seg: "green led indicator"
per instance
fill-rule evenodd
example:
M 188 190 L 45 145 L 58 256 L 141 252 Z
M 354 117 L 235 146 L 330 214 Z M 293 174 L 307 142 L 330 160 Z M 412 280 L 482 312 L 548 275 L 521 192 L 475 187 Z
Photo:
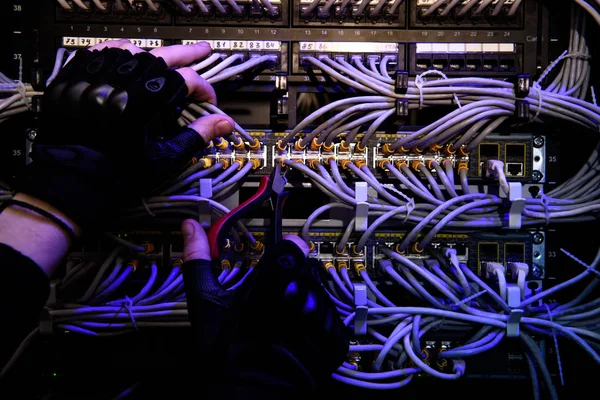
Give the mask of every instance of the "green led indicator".
M 53 373 L 53 377 L 57 377 L 57 373 Z

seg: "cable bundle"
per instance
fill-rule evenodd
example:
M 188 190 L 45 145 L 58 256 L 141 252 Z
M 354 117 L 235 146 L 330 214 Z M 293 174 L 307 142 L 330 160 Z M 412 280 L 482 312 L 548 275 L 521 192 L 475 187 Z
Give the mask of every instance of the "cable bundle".
M 471 356 L 489 351 L 506 338 L 511 310 L 502 291 L 502 285 L 494 290 L 464 265 L 448 259 L 442 262 L 433 258 L 418 263 L 384 247 L 383 252 L 389 259 L 380 261 L 379 268 L 383 275 L 424 304 L 417 307 L 398 307 L 383 293 L 384 289 L 374 284 L 365 269 L 357 269 L 358 280 L 366 284 L 371 294 L 368 304 L 368 336 L 349 348 L 355 358 L 366 357 L 370 352 L 375 358 L 373 367 L 360 370 L 351 363 L 345 363 L 333 377 L 339 381 L 362 387 L 376 389 L 389 389 L 405 386 L 415 374 L 426 373 L 441 379 L 458 379 L 465 371 L 466 365 L 464 360 Z M 541 337 L 570 339 L 578 345 L 598 363 L 600 345 L 598 300 L 586 300 L 598 283 L 596 268 L 600 259 L 600 251 L 591 266 L 584 265 L 586 270 L 568 281 L 529 297 L 524 297 L 518 307 L 525 311 L 520 321 L 520 338 L 526 350 L 526 358 L 530 367 L 535 398 L 539 398 L 538 371 L 552 398 L 558 398 L 547 366 L 541 355 L 542 351 L 536 341 Z M 328 293 L 348 325 L 352 326 L 355 316 L 353 284 L 348 277 L 348 268 L 339 268 L 339 272 L 331 265 L 325 267 L 331 278 Z M 454 338 L 458 333 L 462 337 L 460 346 L 455 348 L 429 349 L 419 340 L 428 332 L 434 330 L 440 334 L 447 330 Z M 592 278 L 590 283 L 576 298 L 562 305 L 539 306 L 539 302 L 577 283 Z M 437 351 L 436 357 L 428 353 Z
M 10 79 L 0 72 L 0 124 L 9 117 L 29 111 L 31 107 L 32 96 L 42 95 L 43 93 L 34 91 L 31 85 Z

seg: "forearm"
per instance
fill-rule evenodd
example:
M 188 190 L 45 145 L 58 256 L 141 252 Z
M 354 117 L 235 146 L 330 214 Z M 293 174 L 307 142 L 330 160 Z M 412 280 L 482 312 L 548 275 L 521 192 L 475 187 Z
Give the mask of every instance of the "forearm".
M 34 211 L 11 205 L 0 213 L 0 243 L 6 244 L 33 261 L 42 269 L 47 276 L 51 276 L 55 269 L 66 255 L 71 244 L 71 237 L 60 225 L 42 216 Z M 40 200 L 19 192 L 13 199 L 28 203 L 51 213 L 72 228 L 76 235 L 80 234 L 80 228 L 60 211 Z

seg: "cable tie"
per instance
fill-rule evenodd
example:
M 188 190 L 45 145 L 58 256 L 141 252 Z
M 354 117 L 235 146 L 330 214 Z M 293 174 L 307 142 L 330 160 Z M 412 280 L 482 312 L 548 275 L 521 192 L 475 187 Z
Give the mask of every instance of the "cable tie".
M 550 219 L 549 202 L 548 198 L 542 189 L 539 193 L 538 195 L 540 198 L 541 204 L 542 204 L 544 208 L 545 218 L 546 225 L 550 225 Z
M 409 217 L 412 212 L 416 207 L 415 203 L 414 198 L 410 198 L 406 204 L 406 212 L 404 220 L 403 218 L 403 223 L 405 223 L 407 222 Z
M 423 109 L 422 108 L 424 99 L 423 98 L 423 91 L 422 93 L 423 82 L 422 75 L 417 75 L 415 78 L 415 86 L 419 91 L 419 110 Z
M 405 194 L 401 191 L 397 189 L 392 185 L 394 184 L 383 184 L 384 187 L 398 194 L 404 199 L 408 202 L 412 201 L 414 202 L 413 198 L 410 197 Z
M 156 214 L 151 211 L 148 205 L 143 197 L 141 198 L 142 204 L 147 213 L 152 217 L 156 217 Z
M 355 308 L 354 327 L 354 335 L 367 335 L 367 318 L 368 314 L 367 297 L 367 288 L 365 284 L 358 283 L 354 283 L 354 304 Z
M 448 79 L 447 75 L 442 72 L 438 70 L 429 70 L 415 76 L 415 85 L 419 91 L 419 110 L 421 110 L 424 102 L 424 97 L 422 89 L 425 82 L 423 79 L 424 76 L 431 75 L 437 75 L 441 77 L 446 80 Z M 462 106 L 456 92 L 453 92 L 453 97 L 458 107 L 458 108 L 462 110 Z
M 556 331 L 552 328 L 551 330 L 554 342 L 556 352 L 556 356 L 559 370 L 559 373 L 561 381 L 561 385 L 564 386 L 564 380 L 563 369 L 560 355 L 559 346 L 557 338 Z M 550 308 L 547 303 L 546 305 L 545 303 L 545 308 L 547 309 L 550 322 L 553 322 L 552 313 Z
M 595 269 L 584 262 L 563 248 L 559 249 L 569 257 L 581 265 L 585 267 L 588 271 L 593 273 L 600 277 L 600 272 L 596 271 Z
M 543 98 L 542 93 L 543 89 L 537 81 L 533 83 L 532 87 L 536 90 L 538 97 L 538 102 L 537 109 L 535 115 L 531 118 L 531 122 L 532 121 L 538 118 L 541 112 L 541 110 L 543 106 Z
M 460 301 L 452 304 L 452 306 L 457 307 L 458 309 L 459 306 L 469 302 L 474 299 L 483 295 L 487 293 L 487 290 L 483 290 L 479 292 L 467 297 Z
M 568 53 L 563 57 L 566 58 L 574 58 L 582 60 L 588 61 L 592 58 L 591 55 L 582 53 L 580 52 L 570 52 L 572 53 Z
M 122 305 L 128 313 L 131 319 L 133 327 L 137 330 L 138 328 L 137 324 L 134 317 L 132 308 L 133 306 L 132 300 L 128 297 L 130 296 L 125 296 L 124 301 L 123 299 Z
M 14 83 L 16 83 L 15 87 L 21 96 L 22 99 L 25 105 L 30 109 L 31 109 L 31 105 L 29 103 L 28 105 L 26 94 L 26 88 L 22 81 L 18 80 Z
M 568 53 L 568 50 L 565 50 L 558 58 L 548 65 L 549 66 L 545 69 L 536 82 L 542 82 L 546 77 L 558 64 L 561 60 L 565 58 Z
M 522 317 L 524 313 L 524 310 L 519 308 L 518 307 L 521 301 L 521 291 L 519 287 L 515 285 L 508 285 L 507 288 L 507 301 L 508 305 L 511 309 L 508 318 L 506 329 L 506 337 L 518 337 L 520 334 L 520 322 Z

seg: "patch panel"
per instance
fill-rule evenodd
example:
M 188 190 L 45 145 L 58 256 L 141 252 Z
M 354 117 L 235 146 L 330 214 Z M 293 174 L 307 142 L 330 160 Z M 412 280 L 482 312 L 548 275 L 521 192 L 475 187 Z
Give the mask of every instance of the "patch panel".
M 402 0 L 376 0 L 372 1 L 362 0 L 358 0 L 351 3 L 347 1 L 339 0 L 330 1 L 320 0 L 293 0 L 293 24 L 296 26 L 319 26 L 347 24 L 354 26 L 383 27 L 405 27 L 406 22 L 405 15 L 405 2 Z
M 424 27 L 433 26 L 447 28 L 454 27 L 484 29 L 498 27 L 515 29 L 524 27 L 525 18 L 534 7 L 534 1 L 505 0 L 501 2 L 497 0 L 490 2 L 478 0 L 464 0 L 457 3 L 449 0 L 441 3 L 436 0 L 410 0 L 409 15 L 409 23 L 411 27 Z
M 293 66 L 292 73 L 304 73 L 308 70 L 315 73 L 322 73 L 319 69 L 307 61 L 306 57 L 313 57 L 319 59 L 326 57 L 334 59 L 342 58 L 346 62 L 354 63 L 354 58 L 358 58 L 359 61 L 368 64 L 372 64 L 379 69 L 382 61 L 385 56 L 386 70 L 391 72 L 404 68 L 404 44 L 388 42 L 340 42 L 318 41 L 302 41 L 292 43 L 292 47 L 293 55 L 292 60 Z
M 180 25 L 219 25 L 223 24 L 242 25 L 259 25 L 274 26 L 287 24 L 288 8 L 288 4 L 286 1 L 276 0 L 270 1 L 271 9 L 267 8 L 260 2 L 252 0 L 238 0 L 234 2 L 218 1 L 199 1 L 185 0 L 184 3 L 187 7 L 185 10 L 179 9 L 175 11 L 175 24 Z
M 70 0 L 66 0 L 57 4 L 55 10 L 57 22 L 68 23 L 76 22 L 85 23 L 116 23 L 126 21 L 133 23 L 152 24 L 172 24 L 172 4 L 167 0 L 152 0 L 150 3 L 144 0 L 122 1 L 99 1 L 103 8 L 101 10 L 94 2 L 86 1 L 78 2 L 86 6 L 85 8 L 80 7 L 77 3 Z M 67 8 L 59 5 L 61 4 L 67 5 Z
M 455 169 L 462 165 L 467 168 L 469 178 L 479 183 L 486 179 L 484 167 L 489 160 L 498 160 L 504 163 L 506 176 L 509 181 L 537 184 L 545 182 L 545 142 L 542 137 L 529 134 L 513 134 L 509 135 L 491 134 L 478 145 L 477 149 L 469 153 L 462 152 L 461 149 L 453 149 L 451 145 L 441 146 L 436 145 L 423 149 L 407 149 L 403 148 L 390 152 L 386 148 L 385 137 L 390 136 L 398 138 L 406 134 L 402 132 L 395 134 L 377 133 L 364 149 L 357 149 L 356 142 L 346 145 L 344 141 L 337 141 L 328 146 L 318 146 L 313 143 L 304 148 L 298 148 L 296 144 L 290 143 L 283 147 L 278 147 L 278 140 L 285 133 L 276 134 L 263 132 L 261 136 L 269 148 L 268 152 L 269 156 L 265 165 L 274 166 L 276 162 L 286 159 L 299 160 L 308 165 L 314 160 L 325 164 L 332 156 L 340 165 L 346 160 L 367 164 L 379 174 L 386 174 L 385 162 L 389 162 L 393 165 L 400 163 L 412 166 L 415 161 L 429 166 L 433 160 L 441 164 L 449 160 Z M 435 168 L 429 168 L 432 174 L 436 174 Z M 358 139 L 363 135 L 357 134 Z
M 540 232 L 524 233 L 488 234 L 477 233 L 473 234 L 438 234 L 432 242 L 430 248 L 439 251 L 443 248 L 456 248 L 458 260 L 466 265 L 473 271 L 481 275 L 480 265 L 484 262 L 497 262 L 503 264 L 517 260 L 521 260 L 531 266 L 529 279 L 544 279 L 543 261 L 545 250 L 543 238 L 544 234 Z M 350 262 L 355 261 L 365 262 L 367 269 L 377 275 L 378 265 L 378 260 L 389 258 L 380 251 L 384 247 L 397 251 L 397 246 L 404 238 L 406 233 L 384 227 L 376 232 L 367 242 L 363 250 L 355 248 L 357 240 L 352 236 L 342 252 L 337 247 L 342 235 L 338 231 L 316 230 L 309 233 L 310 240 L 315 245 L 310 255 L 311 257 L 333 262 L 344 261 Z M 410 248 L 403 252 L 398 253 L 412 260 L 421 262 L 433 258 L 432 253 L 420 251 Z M 541 243 L 536 235 L 542 235 Z
M 288 67 L 287 57 L 288 49 L 288 44 L 284 42 L 272 40 L 268 41 L 258 40 L 223 40 L 201 39 L 185 39 L 183 40 L 176 40 L 175 43 L 180 43 L 186 45 L 192 44 L 201 41 L 208 42 L 215 53 L 222 54 L 222 59 L 215 61 L 215 65 L 224 58 L 231 55 L 237 55 L 241 56 L 239 62 L 266 55 L 272 55 L 276 57 L 276 61 L 261 64 L 260 70 L 254 69 L 253 74 L 264 75 L 287 71 Z
M 498 77 L 505 76 L 510 77 L 522 72 L 523 68 L 523 45 L 510 43 L 413 43 L 408 46 L 409 54 L 408 58 L 411 62 L 408 69 L 411 74 L 419 74 L 429 70 L 441 71 L 450 76 L 494 76 Z

